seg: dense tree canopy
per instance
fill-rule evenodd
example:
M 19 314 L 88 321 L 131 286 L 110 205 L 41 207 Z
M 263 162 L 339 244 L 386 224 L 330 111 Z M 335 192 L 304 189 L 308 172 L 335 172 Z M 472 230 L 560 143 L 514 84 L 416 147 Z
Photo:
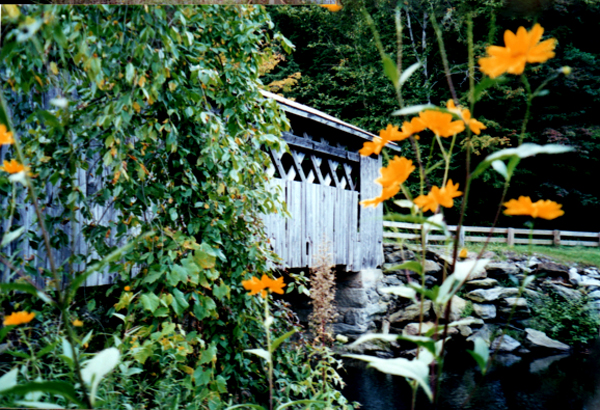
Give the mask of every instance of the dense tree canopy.
M 561 229 L 600 230 L 600 221 L 592 216 L 600 212 L 600 188 L 591 182 L 600 170 L 598 159 L 600 125 L 594 109 L 600 102 L 599 71 L 600 46 L 589 36 L 600 28 L 600 5 L 593 1 L 516 2 L 490 1 L 484 3 L 461 0 L 449 1 L 430 0 L 401 2 L 401 16 L 403 28 L 401 64 L 405 69 L 416 61 L 424 64 L 403 87 L 406 104 L 432 103 L 443 106 L 451 96 L 445 76 L 439 49 L 430 17 L 432 12 L 441 27 L 453 82 L 461 103 L 466 104 L 468 87 L 466 15 L 472 12 L 474 24 L 474 50 L 476 59 L 485 55 L 485 47 L 491 44 L 503 46 L 504 30 L 516 31 L 520 25 L 530 29 L 536 21 L 545 28 L 544 38 L 557 38 L 556 56 L 543 65 L 533 64 L 526 71 L 529 82 L 534 89 L 563 66 L 570 66 L 573 72 L 567 76 L 560 75 L 547 86 L 550 94 L 534 98 L 525 141 L 542 144 L 557 143 L 574 146 L 578 151 L 550 158 L 539 156 L 522 162 L 508 192 L 508 198 L 528 195 L 534 199 L 551 199 L 564 204 L 565 216 L 552 222 L 536 222 L 536 226 Z M 386 52 L 397 60 L 396 1 L 382 0 L 374 1 L 348 0 L 341 11 L 334 13 L 315 7 L 283 7 L 269 10 L 278 29 L 296 45 L 296 51 L 270 73 L 269 80 L 279 79 L 297 72 L 302 73 L 298 85 L 284 95 L 322 110 L 373 132 L 383 128 L 390 122 L 400 126 L 402 120 L 389 114 L 398 107 L 392 85 L 385 76 L 373 36 L 360 9 L 364 5 L 374 20 Z M 520 77 L 507 75 L 505 82 L 490 89 L 475 107 L 474 115 L 489 127 L 473 141 L 475 164 L 500 147 L 515 146 L 524 116 L 526 93 Z M 483 178 L 474 183 L 465 223 L 469 225 L 487 225 L 492 222 L 501 193 L 502 182 L 493 171 L 488 171 Z M 464 152 L 455 155 L 455 180 L 464 181 Z M 498 225 L 519 227 L 523 221 L 502 216 Z M 403 154 L 411 158 L 411 147 L 406 143 Z M 449 213 L 449 223 L 455 223 L 457 211 Z M 483 76 L 476 70 L 475 81 L 479 82 Z M 422 144 L 426 156 L 429 148 L 427 141 Z

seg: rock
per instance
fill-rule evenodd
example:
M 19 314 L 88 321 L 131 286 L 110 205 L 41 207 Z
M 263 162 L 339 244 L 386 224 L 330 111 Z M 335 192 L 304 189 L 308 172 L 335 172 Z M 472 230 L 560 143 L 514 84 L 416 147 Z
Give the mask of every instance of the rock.
M 600 290 L 596 290 L 596 291 L 591 292 L 588 296 L 592 301 L 596 300 L 600 300 Z
M 561 355 L 556 355 L 539 359 L 536 360 L 530 363 L 530 373 L 539 373 L 547 370 L 549 366 L 553 363 L 569 356 L 568 354 L 559 354 Z
M 524 347 L 522 347 L 517 350 L 518 355 L 519 354 L 522 355 L 526 355 L 531 353 L 532 352 Z
M 466 297 L 476 302 L 491 302 L 499 299 L 502 295 L 504 288 L 500 287 L 497 287 L 489 289 L 476 289 L 468 293 Z
M 476 316 L 480 317 L 480 318 L 485 320 L 489 319 L 493 319 L 495 318 L 497 313 L 496 310 L 496 306 L 492 304 L 481 304 L 473 303 L 473 310 Z
M 490 345 L 491 350 L 497 350 L 501 352 L 511 352 L 515 350 L 521 346 L 521 343 L 516 340 L 510 336 L 505 334 L 503 337 L 499 337 L 495 339 Z
M 531 273 L 532 271 L 532 269 L 528 267 L 525 263 L 521 262 L 515 262 L 515 264 L 520 271 L 527 273 Z
M 425 273 L 428 274 L 434 274 L 439 272 L 443 269 L 442 268 L 439 264 L 431 260 L 425 260 L 424 269 Z
M 582 293 L 579 291 L 565 286 L 560 283 L 552 282 L 546 285 L 546 289 L 550 289 L 567 301 L 577 301 L 582 297 Z
M 367 306 L 368 299 L 367 294 L 364 289 L 349 288 L 347 289 L 338 289 L 336 293 L 336 303 L 338 307 L 345 307 L 362 308 Z M 344 333 L 343 331 L 338 333 Z
M 570 268 L 568 272 L 569 278 L 570 283 L 571 283 L 576 286 L 578 286 L 581 280 L 581 276 L 578 272 L 576 268 Z
M 418 335 L 419 325 L 419 323 L 410 323 L 405 326 L 403 331 L 402 334 L 405 335 Z M 421 328 L 421 334 L 423 334 L 430 330 L 430 329 L 434 328 L 435 324 L 432 322 L 423 322 Z
M 502 304 L 509 306 L 516 306 L 517 309 L 528 308 L 527 300 L 525 298 L 519 297 L 507 297 L 502 300 Z
M 487 278 L 485 279 L 481 279 L 471 280 L 465 283 L 467 287 L 476 288 L 492 288 L 498 285 L 498 281 L 495 279 L 491 278 Z
M 343 323 L 336 323 L 332 325 L 334 333 L 339 333 L 351 335 L 360 335 L 365 333 L 369 330 L 367 325 L 360 325 L 354 326 Z
M 483 279 L 487 278 L 487 272 L 484 267 L 482 267 L 477 270 L 472 270 L 474 271 L 470 272 L 467 278 L 467 281 L 470 281 L 479 279 Z
M 565 279 L 565 280 L 569 280 L 569 271 L 567 267 L 553 262 L 542 262 L 537 265 L 536 273 L 545 273 L 549 276 L 556 277 L 561 277 Z
M 485 269 L 490 276 L 500 276 L 515 275 L 519 273 L 519 269 L 515 263 L 505 262 L 492 262 L 487 265 Z
M 438 283 L 438 279 L 430 275 L 425 275 L 425 281 L 426 287 L 430 287 Z
M 481 328 L 481 329 L 467 338 L 467 341 L 473 341 L 477 338 L 481 338 L 486 344 L 489 347 L 491 344 L 491 340 L 493 336 L 495 333 L 496 328 L 490 325 L 486 324 Z
M 409 250 L 401 249 L 390 253 L 386 253 L 385 258 L 385 262 L 395 264 L 403 263 L 405 261 L 414 260 L 415 256 L 414 252 Z
M 404 308 L 390 315 L 389 319 L 391 323 L 396 323 L 413 321 L 418 319 L 420 315 L 420 303 L 415 303 Z M 429 317 L 429 312 L 433 303 L 429 300 L 425 300 L 423 305 L 424 319 L 426 321 Z
M 529 344 L 531 348 L 543 348 L 555 350 L 566 351 L 570 350 L 569 346 L 561 342 L 554 340 L 550 338 L 544 333 L 530 328 L 526 328 L 525 331 L 527 334 L 526 339 Z
M 596 268 L 585 268 L 583 272 L 589 277 L 593 278 L 600 279 L 600 274 Z
M 587 288 L 590 290 L 595 290 L 599 288 L 600 288 L 600 280 L 591 278 L 587 276 L 582 276 L 579 285 L 580 286 Z
M 449 316 L 449 321 L 452 322 L 456 321 L 460 319 L 467 306 L 467 301 L 463 299 L 458 296 L 453 296 L 452 299 Z M 441 319 L 445 318 L 445 306 L 436 307 L 434 309 L 437 317 Z
M 473 329 L 472 331 L 471 327 L 464 325 L 459 325 L 461 326 L 457 326 L 457 328 L 461 336 L 466 338 L 472 334 L 473 334 Z
M 540 263 L 540 260 L 534 256 L 532 256 L 527 263 L 527 265 L 529 268 L 533 268 Z
M 518 295 L 518 288 L 508 288 L 497 287 L 489 289 L 477 289 L 470 292 L 466 295 L 466 297 L 476 302 L 492 302 L 502 298 L 514 296 Z

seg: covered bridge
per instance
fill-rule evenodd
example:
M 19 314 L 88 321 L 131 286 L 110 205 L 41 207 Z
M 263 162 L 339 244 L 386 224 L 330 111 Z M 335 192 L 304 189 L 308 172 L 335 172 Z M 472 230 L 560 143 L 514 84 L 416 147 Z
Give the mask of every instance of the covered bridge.
M 265 216 L 265 225 L 275 251 L 282 259 L 284 267 L 293 268 L 313 267 L 317 263 L 319 248 L 325 241 L 335 264 L 339 269 L 351 272 L 375 268 L 383 263 L 382 243 L 383 239 L 383 206 L 363 208 L 359 205 L 360 201 L 378 196 L 382 187 L 373 181 L 380 176 L 381 157 L 364 157 L 357 154 L 364 142 L 379 137 L 317 110 L 263 90 L 263 96 L 275 99 L 286 113 L 291 125 L 290 131 L 282 134 L 289 147 L 289 151 L 269 151 L 273 165 L 271 172 L 274 177 L 271 184 L 280 186 L 291 218 L 287 219 L 277 214 Z

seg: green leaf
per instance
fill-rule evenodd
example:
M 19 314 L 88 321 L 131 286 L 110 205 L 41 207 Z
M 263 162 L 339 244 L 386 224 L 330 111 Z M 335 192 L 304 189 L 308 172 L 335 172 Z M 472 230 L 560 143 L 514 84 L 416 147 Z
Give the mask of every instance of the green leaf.
M 533 143 L 524 143 L 517 147 L 504 149 L 489 155 L 478 165 L 472 174 L 473 179 L 477 177 L 485 171 L 493 162 L 498 160 L 502 161 L 516 157 L 519 159 L 525 158 L 539 154 L 555 154 L 569 152 L 575 150 L 571 147 L 557 144 L 549 144 L 541 146 Z M 509 176 L 516 165 L 516 163 L 513 167 L 509 162 L 509 166 L 507 170 Z
M 366 355 L 359 355 L 349 354 L 343 356 L 370 362 L 369 366 L 385 373 L 405 377 L 416 381 L 426 394 L 431 402 L 433 396 L 429 384 L 429 369 L 428 365 L 421 361 L 415 360 L 409 360 L 404 358 L 384 359 Z
M 0 379 L 0 392 L 2 392 L 12 388 L 17 385 L 17 382 L 18 368 L 16 367 L 11 370 L 3 375 Z
M 180 281 L 185 283 L 187 280 L 187 273 L 186 269 L 179 265 L 175 265 L 170 272 L 167 273 L 167 277 L 168 283 L 172 286 L 177 286 L 177 285 Z
M 190 304 L 186 301 L 185 296 L 179 289 L 174 289 L 173 291 L 174 299 L 172 305 L 173 309 L 179 317 L 180 316 L 186 311 Z
M 7 325 L 9 326 L 5 326 L 1 329 L 0 330 L 0 342 L 2 342 L 8 333 L 15 327 L 17 327 L 14 325 Z
M 399 82 L 399 86 L 402 87 L 403 85 L 414 72 L 421 67 L 422 64 L 419 62 L 417 62 L 408 67 L 407 69 L 403 71 L 400 77 Z
M 228 407 L 224 410 L 231 410 L 241 408 L 248 408 L 260 410 L 264 410 L 266 409 L 262 406 L 255 404 L 250 404 L 244 403 L 246 404 L 241 404 Z
M 304 399 L 302 400 L 297 400 L 282 404 L 275 409 L 277 410 L 281 410 L 287 407 L 295 405 L 306 404 L 326 404 L 328 403 L 324 401 L 314 400 Z
M 141 295 L 140 300 L 140 301 L 145 309 L 152 312 L 153 311 L 157 309 L 160 303 L 160 298 L 159 300 L 158 296 L 153 293 L 149 293 Z
M 116 367 L 120 360 L 120 354 L 118 349 L 112 346 L 111 348 L 105 349 L 98 353 L 91 359 L 89 361 L 85 362 L 81 374 L 83 381 L 91 387 L 91 391 L 89 396 L 92 406 L 95 402 L 98 387 L 102 379 Z
M 211 344 L 207 349 L 203 351 L 200 359 L 199 364 L 205 364 L 211 362 L 216 356 L 217 352 L 217 348 L 216 346 Z
M 210 269 L 214 267 L 216 262 L 216 254 L 213 248 L 206 243 L 202 243 L 199 249 L 194 252 L 194 260 L 201 268 L 206 269 Z
M 383 287 L 382 292 L 386 293 L 390 293 L 401 297 L 413 300 L 417 299 L 416 298 L 416 290 L 410 287 L 403 285 L 398 285 L 400 286 L 395 286 L 384 288 Z
M 79 407 L 83 408 L 87 407 L 77 398 L 77 394 L 73 386 L 69 383 L 58 381 L 46 381 L 42 382 L 31 382 L 15 386 L 7 390 L 2 391 L 3 395 L 13 394 L 18 395 L 25 395 L 34 392 L 41 392 L 63 396 L 65 399 L 69 400 Z
M 391 271 L 392 270 L 398 270 L 405 269 L 410 270 L 417 273 L 421 275 L 423 274 L 423 268 L 421 264 L 421 263 L 414 261 L 409 261 L 398 265 L 396 265 L 387 269 Z
M 391 81 L 396 90 L 399 86 L 399 80 L 398 71 L 396 65 L 392 59 L 387 55 L 382 55 L 383 66 L 384 72 Z
M 281 343 L 283 342 L 295 333 L 298 331 L 294 329 L 288 332 L 274 340 L 271 345 L 271 349 L 270 350 L 271 354 L 274 353 Z
M 25 406 L 30 408 L 49 409 L 64 409 L 66 408 L 59 405 L 44 402 L 32 401 L 15 401 L 14 403 L 21 406 Z
M 423 110 L 436 108 L 436 106 L 432 104 L 424 104 L 422 105 L 415 105 L 403 108 L 403 109 L 398 110 L 394 111 L 391 115 L 395 116 L 416 114 Z
M 11 232 L 6 233 L 3 238 L 0 244 L 0 248 L 2 248 L 6 246 L 10 243 L 17 239 L 25 231 L 25 227 L 23 226 Z
M 143 346 L 142 346 L 138 348 L 134 349 L 133 354 L 134 359 L 138 361 L 139 363 L 143 365 L 148 358 L 152 356 L 154 352 L 154 348 L 151 341 L 146 341 Z
M 134 78 L 135 72 L 135 70 L 132 64 L 133 63 L 128 63 L 126 67 L 126 73 L 125 77 L 127 82 L 131 84 Z
M 487 369 L 487 365 L 489 360 L 489 349 L 486 343 L 481 337 L 477 337 L 474 341 L 474 350 L 466 350 L 475 360 L 479 366 L 483 375 L 485 375 Z
M 37 115 L 41 118 L 39 119 L 45 123 L 45 125 L 50 126 L 56 128 L 62 128 L 62 126 L 60 122 L 56 116 L 49 112 L 45 110 L 37 110 Z
M 267 351 L 261 348 L 257 349 L 247 349 L 243 351 L 246 352 L 254 354 L 264 359 L 268 362 L 272 361 L 271 360 L 271 354 Z
M 68 46 L 67 38 L 66 37 L 64 33 L 60 24 L 55 24 L 54 27 L 53 32 L 54 40 L 58 43 L 60 47 L 65 48 Z
M 509 179 L 508 177 L 508 173 L 506 165 L 503 161 L 497 160 L 491 163 L 492 168 L 502 175 L 505 179 Z

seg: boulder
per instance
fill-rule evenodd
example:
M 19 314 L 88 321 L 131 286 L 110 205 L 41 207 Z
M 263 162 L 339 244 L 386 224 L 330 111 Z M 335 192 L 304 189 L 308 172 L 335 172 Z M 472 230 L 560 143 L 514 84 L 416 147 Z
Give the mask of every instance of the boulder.
M 521 346 L 520 342 L 510 336 L 505 334 L 502 338 L 502 336 L 497 337 L 491 344 L 490 348 L 495 351 L 496 350 L 502 352 L 511 352 L 517 349 Z
M 589 300 L 595 301 L 600 300 L 600 290 L 597 290 L 592 292 L 587 296 L 591 299 Z
M 467 281 L 465 284 L 467 287 L 474 288 L 492 288 L 498 285 L 498 281 L 496 279 L 490 278 L 486 278 L 484 279 L 479 279 Z
M 486 320 L 495 318 L 497 313 L 496 310 L 496 306 L 492 304 L 483 304 L 473 303 L 473 310 L 476 316 L 480 317 L 482 319 Z
M 494 361 L 498 364 L 505 367 L 509 367 L 521 361 L 521 357 L 517 356 L 513 354 L 503 354 L 495 357 Z
M 534 256 L 532 256 L 527 262 L 527 266 L 530 268 L 535 268 L 541 261 L 537 258 Z
M 481 329 L 467 338 L 467 341 L 473 341 L 477 338 L 481 338 L 486 344 L 489 347 L 491 344 L 492 338 L 496 331 L 496 327 L 486 324 L 481 328 Z
M 600 287 L 600 280 L 592 278 L 588 276 L 582 276 L 580 281 L 579 286 L 584 287 L 591 291 L 596 290 Z
M 517 309 L 527 309 L 528 307 L 527 301 L 525 298 L 519 297 L 508 297 L 503 299 L 502 300 L 502 304 L 509 306 L 516 306 Z
M 591 278 L 600 279 L 600 274 L 596 268 L 587 268 L 583 270 L 584 274 Z
M 428 274 L 435 274 L 439 272 L 441 272 L 442 268 L 439 264 L 431 260 L 425 260 L 424 269 L 425 273 Z
M 466 297 L 476 302 L 482 303 L 485 302 L 492 302 L 497 300 L 501 298 L 511 297 L 515 296 L 519 294 L 518 288 L 512 288 L 494 287 L 496 288 L 484 289 L 476 289 L 468 293 Z
M 526 339 L 531 349 L 547 349 L 565 351 L 571 350 L 569 346 L 563 343 L 550 338 L 544 333 L 540 331 L 526 327 L 525 331 L 527 335 Z
M 569 279 L 569 270 L 566 266 L 562 265 L 552 262 L 542 262 L 537 265 L 536 272 L 538 274 L 546 274 L 552 277 L 559 277 L 564 278 L 567 282 Z
M 578 286 L 581 280 L 581 276 L 578 272 L 576 268 L 570 268 L 568 272 L 569 278 L 569 282 L 574 285 L 577 286 Z
M 464 312 L 467 307 L 467 301 L 463 299 L 458 296 L 453 296 L 451 303 L 449 317 L 449 321 L 452 322 L 459 320 L 462 316 Z M 434 309 L 437 317 L 441 319 L 445 318 L 445 306 L 435 306 Z
M 466 338 L 467 337 L 474 333 L 473 332 L 472 328 L 466 325 L 458 325 L 457 328 L 461 336 Z
M 404 249 L 396 250 L 385 255 L 385 262 L 389 263 L 398 264 L 402 263 L 405 261 L 414 260 L 415 256 L 414 252 Z
M 546 289 L 550 289 L 560 296 L 564 299 L 570 301 L 577 301 L 582 297 L 582 293 L 579 291 L 566 286 L 559 282 L 552 282 L 547 284 L 546 285 Z
M 519 273 L 519 269 L 515 263 L 507 262 L 493 262 L 488 264 L 485 268 L 489 276 L 500 276 L 515 275 Z
M 390 314 L 389 321 L 392 323 L 408 322 L 418 320 L 421 310 L 420 303 L 415 303 L 399 310 L 391 315 Z M 425 300 L 423 303 L 424 320 L 427 320 L 429 317 L 429 312 L 433 303 L 429 300 Z
M 410 323 L 405 326 L 403 331 L 402 332 L 403 335 L 410 335 L 414 336 L 419 334 L 418 329 L 419 331 L 419 323 Z M 427 332 L 431 329 L 436 325 L 432 322 L 423 322 L 421 328 L 421 334 L 423 334 Z

